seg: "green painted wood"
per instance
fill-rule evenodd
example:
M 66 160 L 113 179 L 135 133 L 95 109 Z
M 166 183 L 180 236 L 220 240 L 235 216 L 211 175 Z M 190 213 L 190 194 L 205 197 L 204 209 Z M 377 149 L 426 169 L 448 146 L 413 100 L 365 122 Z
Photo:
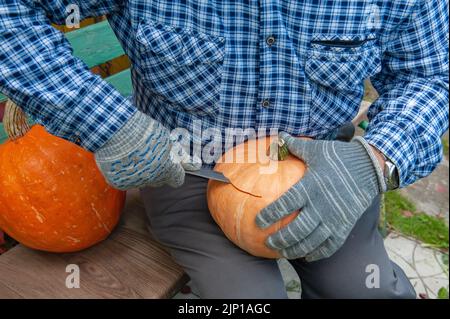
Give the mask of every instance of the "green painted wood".
M 3 123 L 0 123 L 0 144 L 4 143 L 6 141 L 7 137 L 6 132 L 5 132 L 3 127 Z
M 130 69 L 128 69 L 114 75 L 110 77 L 105 79 L 108 82 L 114 86 L 122 95 L 127 96 L 131 95 L 132 93 L 132 87 Z M 4 130 L 3 125 L 4 124 L 0 123 L 0 144 L 7 140 L 7 136 Z
M 106 62 L 125 54 L 112 29 L 107 21 L 102 21 L 102 22 L 94 24 L 66 34 L 67 38 L 71 44 L 74 50 L 74 55 L 82 59 L 90 68 Z
M 109 61 L 124 54 L 124 53 L 117 39 L 107 21 L 105 21 L 71 32 L 66 35 L 68 39 L 71 43 L 74 49 L 74 55 L 80 58 L 90 67 L 92 67 Z M 112 76 L 104 79 L 114 86 L 122 95 L 127 96 L 132 95 L 131 73 L 129 68 Z M 0 122 L 0 144 L 4 142 L 7 138 L 6 134 L 3 128 L 3 124 Z M 0 102 L 4 101 L 8 98 L 0 93 Z
M 112 29 L 107 21 L 102 21 L 102 22 L 95 24 L 67 33 L 66 36 L 74 50 L 74 55 L 82 59 L 90 68 L 106 62 L 125 54 Z M 8 98 L 0 93 L 0 102 L 4 101 Z
M 122 95 L 127 96 L 131 95 L 132 94 L 132 90 L 131 73 L 130 69 L 128 69 L 123 71 L 109 77 L 105 79 L 105 80 L 114 86 Z

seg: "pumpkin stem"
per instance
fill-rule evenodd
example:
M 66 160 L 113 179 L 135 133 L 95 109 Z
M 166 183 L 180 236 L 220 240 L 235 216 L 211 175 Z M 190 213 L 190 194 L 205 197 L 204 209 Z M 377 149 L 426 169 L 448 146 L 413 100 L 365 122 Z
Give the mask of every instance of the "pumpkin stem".
M 26 115 L 20 107 L 10 100 L 7 100 L 5 108 L 5 112 L 3 120 L 5 130 L 10 140 L 15 140 L 25 135 L 29 131 L 31 127 L 28 123 Z
M 267 154 L 271 160 L 278 161 L 282 161 L 286 159 L 288 157 L 289 153 L 288 147 L 283 139 L 279 137 L 277 137 L 274 142 L 271 143 L 267 151 Z

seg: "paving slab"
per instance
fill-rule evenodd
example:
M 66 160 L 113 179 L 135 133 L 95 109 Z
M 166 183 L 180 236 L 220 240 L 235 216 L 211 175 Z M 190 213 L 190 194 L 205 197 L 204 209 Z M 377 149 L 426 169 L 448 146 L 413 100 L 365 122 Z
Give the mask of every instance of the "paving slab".
M 419 242 L 405 237 L 392 231 L 385 240 L 385 245 L 390 258 L 402 268 L 414 286 L 418 297 L 422 294 L 427 296 L 432 299 L 436 298 L 439 290 L 443 287 L 449 289 L 449 273 L 448 266 L 443 263 L 443 253 L 425 246 Z
M 399 191 L 403 195 L 416 205 L 417 210 L 433 216 L 445 218 L 448 226 L 449 220 L 449 161 L 445 157 L 432 174 Z

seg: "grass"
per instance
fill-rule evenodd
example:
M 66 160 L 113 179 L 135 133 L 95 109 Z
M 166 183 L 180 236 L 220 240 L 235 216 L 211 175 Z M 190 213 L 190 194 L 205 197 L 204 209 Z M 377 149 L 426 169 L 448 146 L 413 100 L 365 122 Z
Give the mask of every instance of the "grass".
M 449 157 L 449 140 L 445 138 L 443 138 L 442 141 L 443 148 L 443 152 L 446 157 Z
M 438 292 L 438 299 L 449 299 L 449 293 L 447 289 L 448 288 L 442 287 Z
M 415 238 L 435 248 L 443 250 L 448 250 L 449 244 L 449 229 L 444 220 L 443 219 L 428 215 L 422 212 L 417 212 L 416 208 L 413 203 L 412 203 L 398 192 L 393 191 L 386 193 L 385 197 L 386 217 L 389 227 L 408 236 Z

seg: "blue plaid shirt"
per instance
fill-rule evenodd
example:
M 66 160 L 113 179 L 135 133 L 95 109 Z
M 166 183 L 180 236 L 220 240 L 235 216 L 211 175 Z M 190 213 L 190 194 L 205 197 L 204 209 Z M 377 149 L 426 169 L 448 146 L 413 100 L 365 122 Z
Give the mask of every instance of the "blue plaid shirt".
M 369 110 L 370 125 L 365 138 L 395 163 L 399 170 L 402 187 L 432 172 L 442 156 L 440 137 L 448 125 L 448 0 L 342 0 L 330 1 L 308 0 L 37 0 L 1 0 L 0 5 L 0 90 L 21 106 L 52 133 L 94 151 L 104 144 L 138 108 L 161 122 L 169 128 L 182 127 L 193 131 L 200 120 L 202 128 L 214 128 L 222 132 L 227 128 L 272 128 L 298 135 L 325 138 L 331 131 L 357 114 L 363 95 L 363 80 L 370 77 L 380 96 Z M 73 56 L 70 46 L 62 34 L 50 26 L 50 22 L 64 24 L 67 16 L 66 5 L 78 3 L 83 17 L 106 15 L 132 62 L 132 77 L 135 93 L 132 102 L 123 97 L 111 86 L 90 72 L 84 63 Z

